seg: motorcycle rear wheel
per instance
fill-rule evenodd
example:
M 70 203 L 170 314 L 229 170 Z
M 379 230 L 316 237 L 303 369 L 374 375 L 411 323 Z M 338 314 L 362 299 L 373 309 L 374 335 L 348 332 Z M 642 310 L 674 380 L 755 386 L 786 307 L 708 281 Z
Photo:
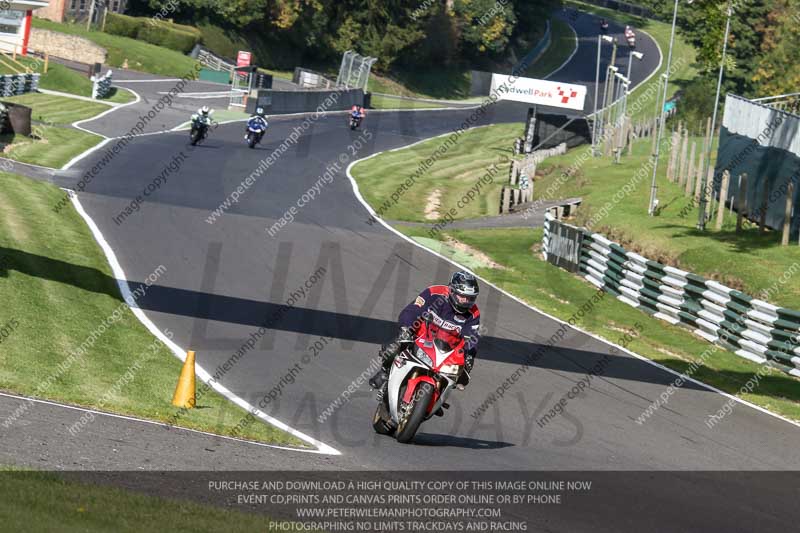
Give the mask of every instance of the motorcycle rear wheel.
M 433 397 L 434 391 L 433 385 L 427 382 L 421 382 L 414 394 L 413 404 L 411 407 L 410 412 L 405 418 L 401 419 L 396 432 L 396 440 L 401 443 L 409 443 L 414 437 L 419 427 L 427 414 L 427 409 L 431 402 Z

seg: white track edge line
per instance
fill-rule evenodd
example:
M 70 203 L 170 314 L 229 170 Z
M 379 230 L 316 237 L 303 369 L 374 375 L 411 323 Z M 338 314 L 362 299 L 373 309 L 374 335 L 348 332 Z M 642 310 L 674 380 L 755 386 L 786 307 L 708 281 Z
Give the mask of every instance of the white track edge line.
M 200 366 L 196 364 L 196 374 L 203 382 L 235 404 L 268 423 L 316 447 L 318 450 L 306 450 L 291 448 L 292 451 L 330 455 L 341 455 L 340 451 L 289 426 L 283 422 L 270 416 L 247 402 L 216 381 L 211 381 L 212 376 Z M 94 221 L 85 210 L 80 202 L 77 194 L 72 194 L 71 198 L 76 210 L 88 225 L 95 239 L 102 248 L 109 263 L 125 302 L 131 301 L 132 297 L 127 278 L 113 250 Z M 179 360 L 184 361 L 186 357 L 186 351 L 164 335 L 139 307 L 129 307 L 132 312 L 147 329 L 167 346 Z
M 575 48 L 568 58 L 558 67 L 543 78 L 544 80 L 548 80 L 549 78 L 557 73 L 567 66 L 568 62 L 569 64 L 573 58 L 577 53 L 580 47 L 580 40 L 578 35 L 576 31 L 572 25 L 568 22 L 564 21 L 568 26 L 572 32 L 574 37 L 575 43 Z
M 113 139 L 104 137 L 100 142 L 92 147 L 81 153 L 77 155 L 71 160 L 59 169 L 52 169 L 55 170 L 68 170 L 78 162 L 106 146 Z
M 79 154 L 59 169 L 53 170 L 67 170 L 86 157 L 99 150 L 114 139 L 87 129 L 80 126 L 80 124 L 97 120 L 113 112 L 128 106 L 133 105 L 141 101 L 140 95 L 131 89 L 123 88 L 134 94 L 135 100 L 131 102 L 113 107 L 95 116 L 74 122 L 72 126 L 77 129 L 103 138 L 104 140 L 91 148 Z
M 486 284 L 527 308 L 554 321 L 607 345 L 624 352 L 635 358 L 650 364 L 681 378 L 685 381 L 690 381 L 718 394 L 800 428 L 800 423 L 733 395 L 686 375 L 680 373 L 632 351 L 624 347 L 590 332 L 574 326 L 570 326 L 566 321 L 545 312 L 523 301 L 517 297 L 478 275 L 472 273 Z M 346 172 L 356 197 L 365 208 L 381 225 L 410 243 L 448 262 L 461 269 L 472 272 L 472 270 L 461 265 L 453 260 L 418 243 L 384 221 L 364 199 L 360 192 L 358 185 L 351 173 L 351 169 L 357 164 L 377 156 L 384 152 L 378 152 L 365 158 L 354 161 L 347 167 Z
M 13 394 L 0 391 L 0 396 L 63 408 L 92 414 L 163 427 L 170 430 L 177 430 L 189 432 L 263 447 L 274 448 L 291 451 L 306 451 L 301 449 L 297 448 L 274 445 L 257 441 L 228 436 L 176 425 L 172 425 L 158 421 L 96 410 L 49 400 L 40 399 L 17 394 Z
M 135 100 L 112 108 L 92 117 L 74 122 L 72 126 L 80 130 L 107 138 L 106 136 L 87 129 L 80 126 L 81 124 L 97 120 L 119 109 L 137 104 L 141 101 L 141 96 L 136 92 L 127 88 L 121 88 L 130 92 L 135 96 Z

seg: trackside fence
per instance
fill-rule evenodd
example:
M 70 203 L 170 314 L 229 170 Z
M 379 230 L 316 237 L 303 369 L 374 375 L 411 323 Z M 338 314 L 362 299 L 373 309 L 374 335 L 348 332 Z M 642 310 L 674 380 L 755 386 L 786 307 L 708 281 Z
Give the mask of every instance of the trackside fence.
M 772 305 L 712 280 L 651 260 L 632 252 L 596 233 L 558 221 L 552 212 L 545 215 L 543 254 L 546 260 L 576 273 L 594 285 L 627 304 L 671 324 L 684 327 L 710 342 L 723 347 L 746 359 L 776 368 L 796 377 L 800 377 L 800 312 Z

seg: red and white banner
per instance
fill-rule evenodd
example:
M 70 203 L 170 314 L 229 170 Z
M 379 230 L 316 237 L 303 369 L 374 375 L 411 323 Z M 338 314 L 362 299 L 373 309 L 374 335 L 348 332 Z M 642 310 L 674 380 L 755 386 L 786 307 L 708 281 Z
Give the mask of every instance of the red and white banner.
M 237 57 L 237 67 L 245 67 L 251 65 L 251 58 L 252 56 L 251 52 L 245 51 L 239 51 Z
M 586 86 L 535 79 L 496 74 L 493 74 L 491 93 L 496 95 L 499 100 L 509 100 L 532 104 L 577 110 L 583 111 L 587 90 Z

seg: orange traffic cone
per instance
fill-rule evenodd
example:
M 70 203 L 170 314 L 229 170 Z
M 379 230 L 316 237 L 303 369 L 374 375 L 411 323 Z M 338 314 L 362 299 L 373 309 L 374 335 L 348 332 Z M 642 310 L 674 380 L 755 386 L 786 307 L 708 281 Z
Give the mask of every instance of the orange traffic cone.
M 172 401 L 173 406 L 190 409 L 195 406 L 196 398 L 195 355 L 195 351 L 188 351 L 182 369 L 175 391 Z

